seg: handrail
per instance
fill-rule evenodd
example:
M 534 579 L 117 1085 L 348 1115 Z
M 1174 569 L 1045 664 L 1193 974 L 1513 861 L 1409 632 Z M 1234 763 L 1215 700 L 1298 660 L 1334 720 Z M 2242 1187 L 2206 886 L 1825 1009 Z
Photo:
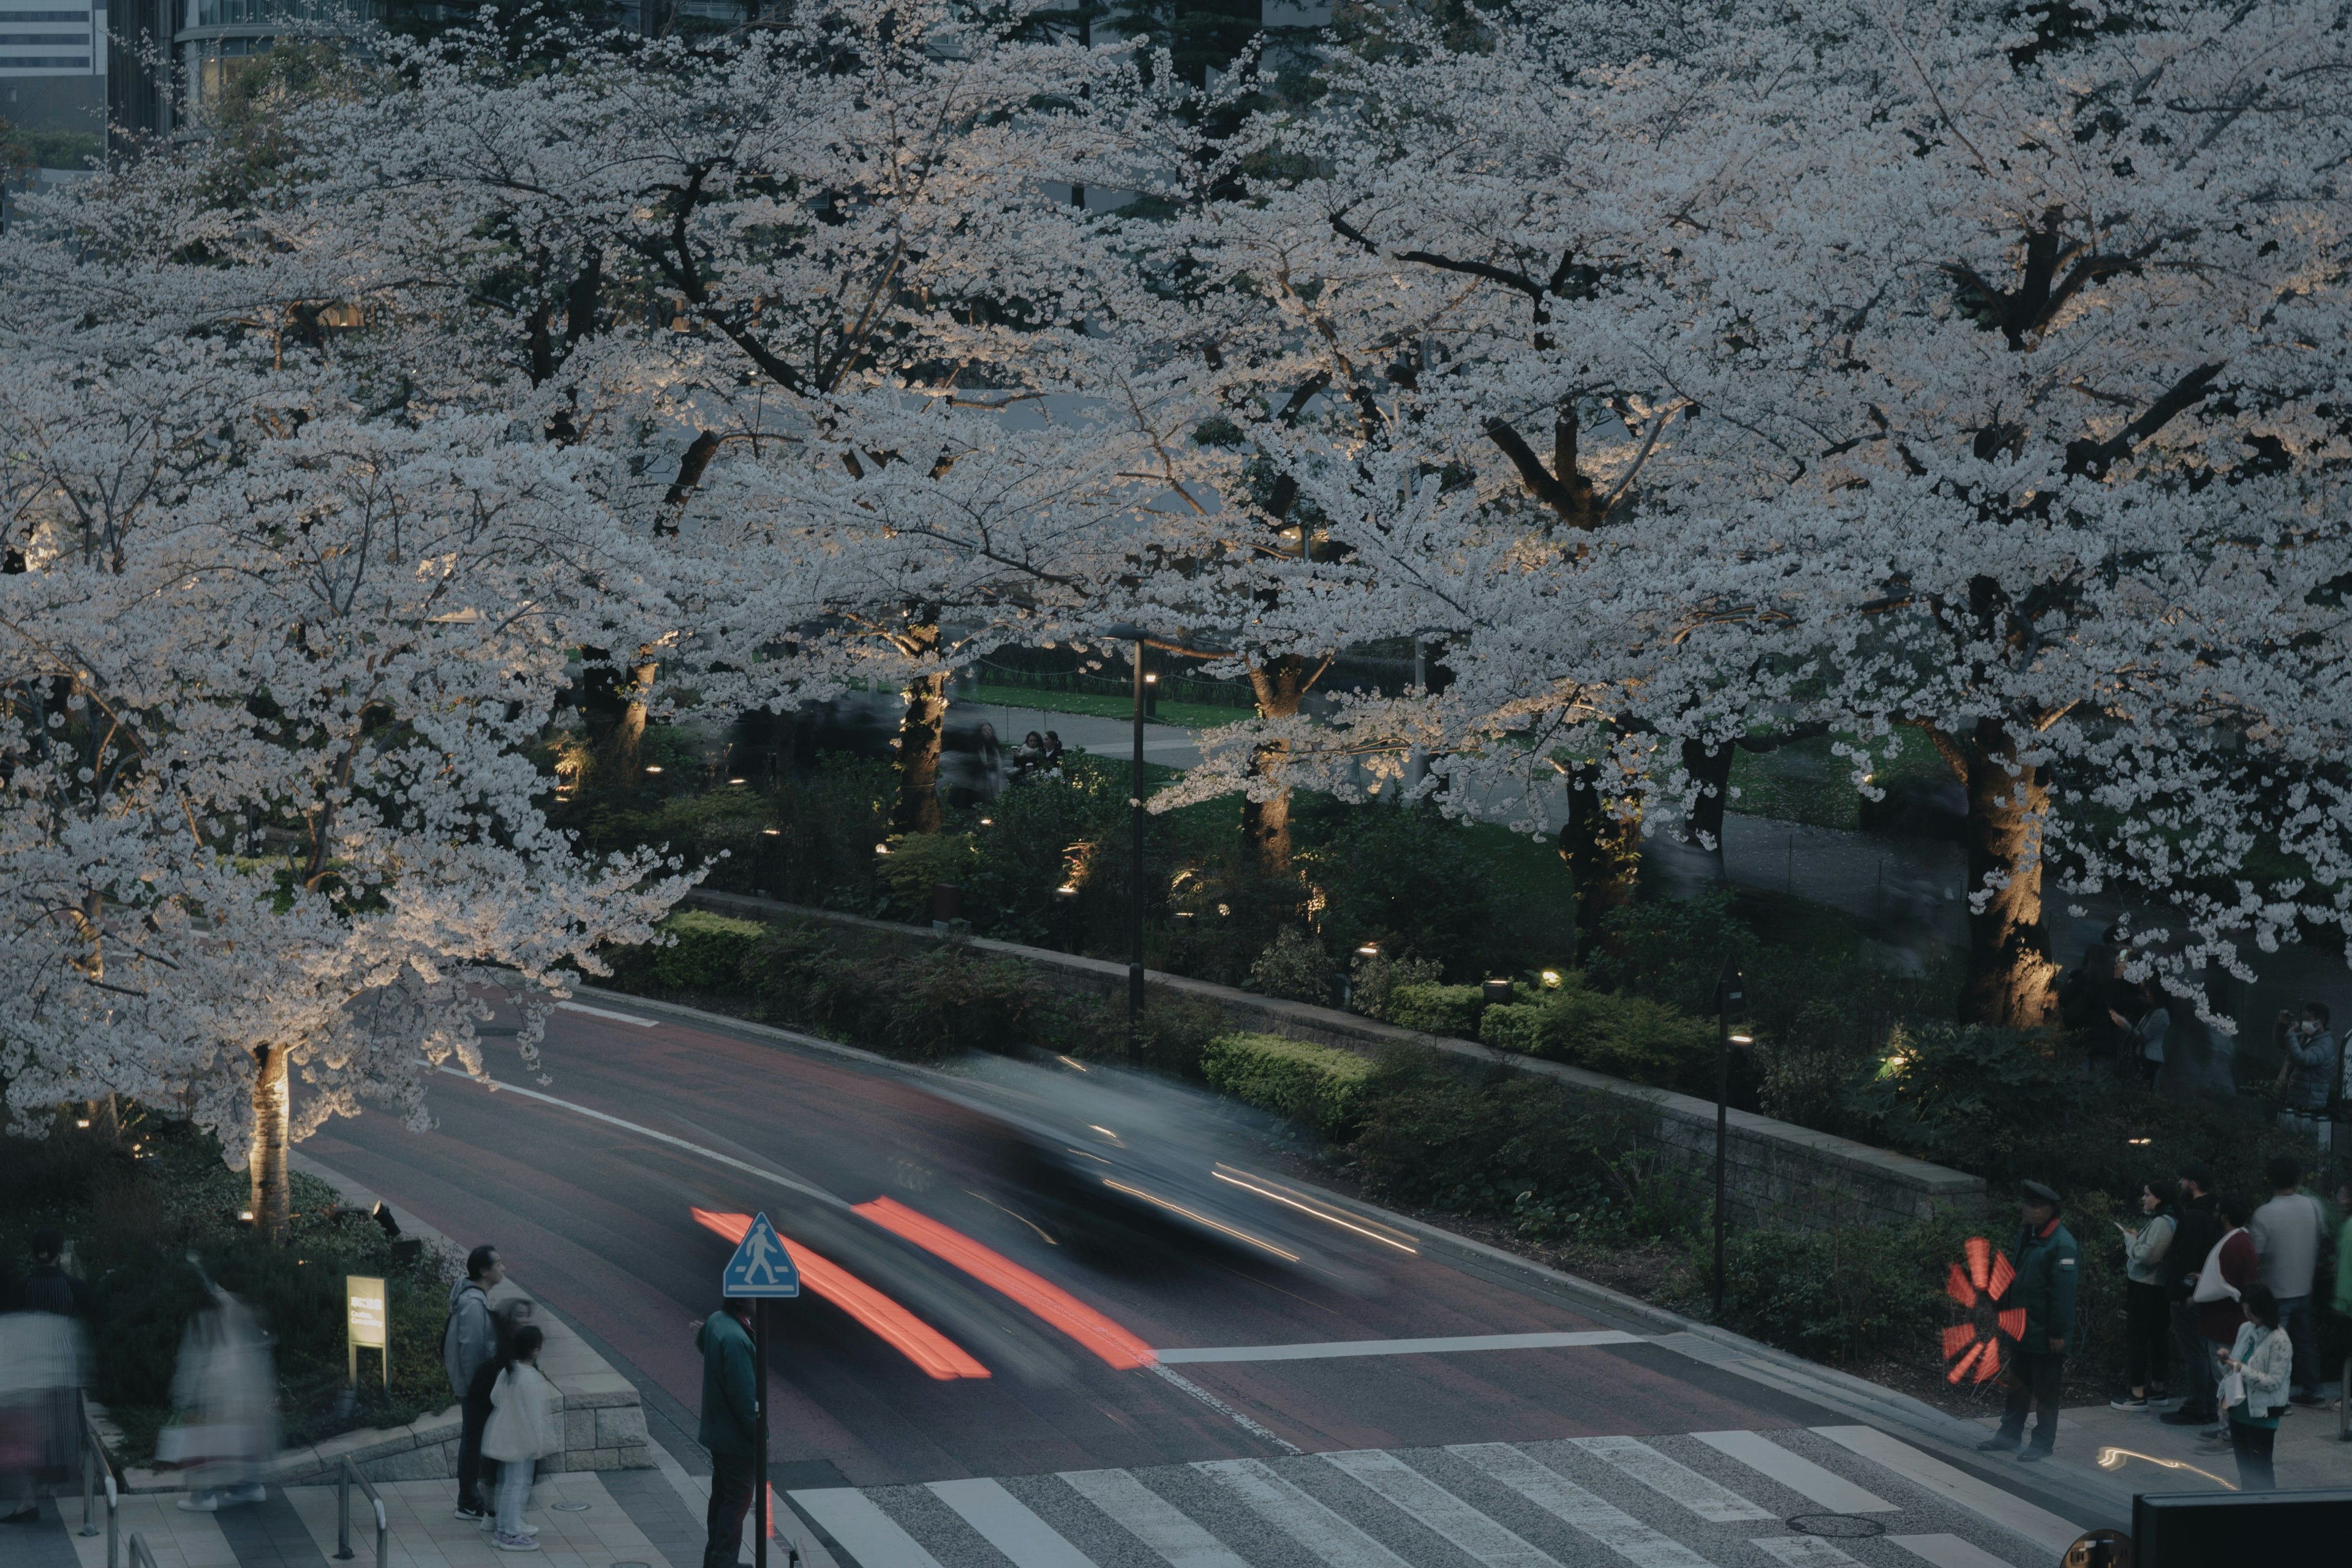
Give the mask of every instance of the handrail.
M 140 1532 L 133 1532 L 129 1539 L 131 1568 L 158 1568 L 155 1558 Z
M 79 1535 L 91 1538 L 99 1534 L 94 1517 L 99 1478 L 102 1476 L 107 1516 L 107 1568 L 122 1568 L 119 1510 L 119 1491 L 111 1462 L 89 1410 L 86 1393 L 79 1397 L 84 1517 Z
M 348 1561 L 356 1556 L 351 1545 L 351 1488 L 356 1482 L 373 1504 L 375 1525 L 375 1568 L 388 1568 L 388 1521 L 384 1504 L 373 1484 L 361 1475 L 351 1457 L 347 1455 L 341 1459 L 338 1477 L 338 1550 L 333 1555 L 338 1561 Z

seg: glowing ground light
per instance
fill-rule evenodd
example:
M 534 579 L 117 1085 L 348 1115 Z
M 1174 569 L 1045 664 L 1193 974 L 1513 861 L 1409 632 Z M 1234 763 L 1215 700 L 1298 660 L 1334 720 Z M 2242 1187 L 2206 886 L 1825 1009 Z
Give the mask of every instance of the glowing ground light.
M 2239 1490 L 2238 1486 L 2211 1472 L 2183 1461 L 2114 1447 L 2102 1447 L 2098 1454 L 2097 1462 L 2101 1468 L 2111 1470 L 2120 1470 L 2128 1459 L 2145 1460 L 2168 1469 L 2184 1470 L 2204 1477 L 2229 1490 Z
M 2001 1363 L 2000 1338 L 2018 1339 L 2025 1328 L 2026 1311 L 2022 1307 L 2003 1308 L 1999 1304 L 2016 1276 L 2011 1261 L 1981 1237 L 1969 1238 L 1964 1247 L 1966 1263 L 1954 1262 L 1949 1268 L 1945 1292 L 1969 1314 L 1968 1320 L 1943 1330 L 1943 1349 L 1948 1383 L 1987 1382 L 1998 1373 Z
M 887 1296 L 798 1241 L 785 1238 L 792 1258 L 808 1291 L 833 1303 L 891 1345 L 935 1380 L 991 1377 L 989 1370 L 956 1344 Z M 697 1223 L 732 1242 L 739 1242 L 751 1226 L 751 1215 L 736 1213 L 717 1213 L 694 1207 L 689 1210 Z

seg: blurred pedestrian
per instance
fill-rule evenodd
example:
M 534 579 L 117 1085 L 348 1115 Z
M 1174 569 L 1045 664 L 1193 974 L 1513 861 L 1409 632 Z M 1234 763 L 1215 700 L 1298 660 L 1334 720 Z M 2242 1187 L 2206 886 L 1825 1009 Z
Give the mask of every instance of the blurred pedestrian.
M 474 1247 L 467 1257 L 467 1277 L 451 1287 L 442 1343 L 445 1370 L 454 1394 L 461 1401 L 461 1425 L 457 1463 L 456 1519 L 480 1522 L 488 1517 L 479 1492 L 483 1431 L 492 1411 L 487 1397 L 478 1404 L 468 1396 L 477 1373 L 498 1356 L 498 1335 L 488 1293 L 505 1279 L 502 1258 L 495 1247 L 484 1245 Z
M 2334 1195 L 2338 1215 L 2342 1215 L 2336 1243 L 2336 1252 L 2333 1310 L 2352 1328 L 2352 1175 L 2338 1180 Z M 2338 1410 L 2346 1399 L 2352 1399 L 2352 1345 L 2348 1345 L 2339 1378 Z
M 2281 1412 L 2287 1403 L 2293 1349 L 2280 1324 L 2277 1300 L 2267 1287 L 2256 1281 L 2245 1289 L 2242 1303 L 2245 1316 L 2229 1350 L 2221 1355 L 2231 1446 L 2237 1458 L 2242 1490 L 2275 1490 L 2273 1449 Z
M 2213 1357 L 2203 1334 L 2193 1297 L 2201 1263 L 2225 1230 L 2208 1168 L 2191 1165 L 2181 1172 L 2179 1184 L 2181 1195 L 2176 1234 L 2168 1247 L 2168 1286 L 2176 1345 L 2181 1357 L 2182 1400 L 2177 1408 L 2162 1415 L 2160 1420 L 2167 1425 L 2209 1426 L 2219 1419 Z
M 2258 1261 L 2248 1227 L 2252 1205 L 2241 1195 L 2224 1194 L 2217 1204 L 2226 1228 L 2207 1253 L 2191 1292 L 2205 1355 L 2218 1384 L 2220 1360 L 2246 1320 L 2242 1301 L 2245 1291 L 2258 1282 Z M 2210 1440 L 2227 1437 L 2227 1428 L 2217 1413 L 2211 1425 L 2200 1434 Z
M 2301 1166 L 2290 1156 L 2280 1156 L 2268 1163 L 2265 1173 L 2274 1194 L 2253 1212 L 2249 1228 L 2256 1250 L 2259 1279 L 2275 1297 L 2280 1325 L 2293 1346 L 2292 1403 L 2310 1406 L 2320 1403 L 2318 1354 L 2313 1322 L 2311 1295 L 2327 1226 L 2319 1199 L 2301 1190 Z
M 69 1476 L 80 1447 L 80 1392 L 87 1364 L 81 1321 L 89 1314 L 88 1287 L 62 1268 L 63 1238 L 57 1230 L 45 1228 L 34 1233 L 31 1268 L 0 1301 L 0 1522 L 23 1522 L 37 1518 L 40 1486 Z
M 189 1511 L 212 1512 L 227 1504 L 260 1503 L 267 1496 L 262 1478 L 278 1448 L 275 1375 L 268 1338 L 254 1310 L 208 1279 L 205 1280 L 212 1303 L 195 1315 L 184 1332 L 174 1375 L 173 1420 L 158 1434 L 157 1458 L 180 1470 L 194 1489 L 176 1506 Z
M 728 1299 L 700 1324 L 695 1343 L 703 1355 L 702 1414 L 697 1439 L 711 1456 L 712 1470 L 703 1568 L 734 1568 L 740 1554 L 744 1517 L 753 1500 L 756 1441 L 762 1390 L 757 1387 L 750 1325 L 753 1303 L 745 1299 Z
M 2323 1001 L 2305 1001 L 2300 1021 L 2283 1009 L 2275 1019 L 2273 1036 L 2284 1058 L 2273 1087 L 2280 1096 L 2280 1125 L 2313 1137 L 2324 1152 L 2330 1144 L 2330 1124 L 2326 1117 L 2340 1068 L 2329 1009 Z
M 1000 796 L 1003 782 L 1005 752 L 991 722 L 983 721 L 978 727 L 976 745 L 977 788 L 980 801 L 992 804 Z
M 481 1439 L 482 1454 L 499 1463 L 493 1544 L 503 1552 L 540 1551 L 536 1530 L 523 1519 L 539 1458 L 562 1451 L 563 1435 L 557 1391 L 535 1364 L 543 1342 L 543 1331 L 533 1323 L 516 1328 L 502 1369 L 490 1384 L 492 1412 Z
M 2015 1248 L 2016 1277 L 2003 1299 L 2004 1306 L 2023 1308 L 2026 1317 L 2006 1367 L 2008 1397 L 2002 1421 L 1995 1436 L 1978 1445 L 1982 1451 L 2013 1451 L 2021 1461 L 2048 1459 L 2054 1448 L 2064 1359 L 2073 1323 L 2079 1277 L 2079 1254 L 2074 1237 L 2059 1221 L 2060 1199 L 2054 1189 L 2030 1180 L 2022 1184 L 2021 1234 Z M 2038 1410 L 2032 1441 L 2021 1448 L 2029 1407 Z
M 2161 1397 L 2172 1335 L 2167 1274 L 2169 1247 L 2179 1225 L 2159 1183 L 2144 1183 L 2137 1200 L 2144 1222 L 2138 1230 L 2124 1228 L 2127 1278 L 2126 1359 L 2128 1393 L 2110 1402 L 2114 1409 L 2146 1411 L 2151 1397 Z
M 2136 1074 L 2142 1083 L 2152 1087 L 2166 1060 L 2166 1037 L 2172 1021 L 2162 993 L 2152 982 L 2140 984 L 2128 1016 L 2121 1010 L 2110 1010 L 2110 1016 L 2129 1061 L 2119 1066 L 2128 1075 Z

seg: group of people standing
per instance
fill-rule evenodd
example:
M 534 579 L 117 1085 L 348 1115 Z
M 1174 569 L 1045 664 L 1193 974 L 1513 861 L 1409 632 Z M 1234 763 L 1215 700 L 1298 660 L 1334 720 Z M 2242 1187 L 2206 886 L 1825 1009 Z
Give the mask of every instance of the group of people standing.
M 2273 1447 L 2281 1416 L 2291 1408 L 2322 1404 L 2315 1316 L 2319 1262 L 2330 1228 L 2337 1226 L 2336 1271 L 2328 1303 L 2336 1313 L 2352 1317 L 2352 1179 L 2337 1184 L 2334 1216 L 2318 1196 L 2304 1190 L 2299 1162 L 2280 1156 L 2265 1168 L 2271 1195 L 2262 1203 L 2212 1191 L 2210 1172 L 2192 1165 L 2172 1184 L 2147 1184 L 2139 1194 L 2142 1224 L 2125 1232 L 2127 1269 L 2126 1392 L 2111 1402 L 2117 1410 L 2159 1412 L 2163 1424 L 2198 1428 L 2207 1452 L 2235 1452 L 2243 1487 L 2263 1490 L 2274 1487 Z M 2167 1400 L 2168 1370 L 2178 1363 L 2178 1394 Z
M 564 1440 L 559 1394 L 537 1363 L 545 1340 L 529 1300 L 514 1299 L 492 1308 L 488 1293 L 505 1280 L 503 1262 L 495 1247 L 478 1246 L 468 1255 L 466 1278 L 452 1286 L 443 1342 L 445 1370 L 462 1404 L 455 1517 L 477 1522 L 501 1552 L 537 1552 L 540 1528 L 524 1518 L 538 1460 L 563 1451 Z M 494 1483 L 490 1505 L 484 1504 L 483 1481 Z

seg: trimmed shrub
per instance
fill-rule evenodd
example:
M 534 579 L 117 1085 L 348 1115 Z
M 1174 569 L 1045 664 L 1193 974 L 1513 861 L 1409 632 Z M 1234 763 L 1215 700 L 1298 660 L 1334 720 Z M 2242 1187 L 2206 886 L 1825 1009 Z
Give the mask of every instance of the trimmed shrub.
M 1490 1047 L 1528 1055 L 1539 1055 L 1546 1024 L 1552 1008 L 1540 1005 L 1516 1004 L 1485 1007 L 1478 1018 L 1478 1039 Z
M 1538 1002 L 1486 1007 L 1479 1020 L 1479 1039 L 1491 1047 L 1569 1063 L 1658 1088 L 1698 1088 L 1715 1057 L 1716 1043 L 1710 1025 L 1644 998 L 1564 988 Z
M 675 940 L 669 944 L 653 948 L 647 963 L 654 984 L 672 992 L 704 994 L 735 990 L 743 983 L 747 963 L 768 931 L 761 922 L 728 917 L 699 910 L 684 910 L 669 915 L 659 927 Z
M 1213 1038 L 1201 1053 L 1202 1074 L 1212 1086 L 1248 1103 L 1289 1116 L 1328 1138 L 1340 1138 L 1355 1125 L 1358 1098 L 1374 1066 L 1370 1060 L 1351 1051 L 1265 1034 L 1237 1033 Z
M 1318 937 L 1298 926 L 1285 926 L 1251 966 L 1250 986 L 1265 994 L 1326 1006 L 1332 1001 L 1334 971 L 1328 955 Z
M 1046 996 L 1046 990 L 1023 961 L 1005 957 L 977 957 L 955 946 L 941 946 L 916 955 L 890 973 L 885 1039 L 896 1054 L 935 1059 L 969 1048 L 1005 1053 L 1023 1042 L 1024 1026 Z
M 1483 1005 L 1481 987 L 1472 985 L 1402 984 L 1391 988 L 1386 1003 L 1386 1021 L 1396 1026 L 1426 1033 L 1466 1038 L 1479 1038 L 1479 1016 Z

